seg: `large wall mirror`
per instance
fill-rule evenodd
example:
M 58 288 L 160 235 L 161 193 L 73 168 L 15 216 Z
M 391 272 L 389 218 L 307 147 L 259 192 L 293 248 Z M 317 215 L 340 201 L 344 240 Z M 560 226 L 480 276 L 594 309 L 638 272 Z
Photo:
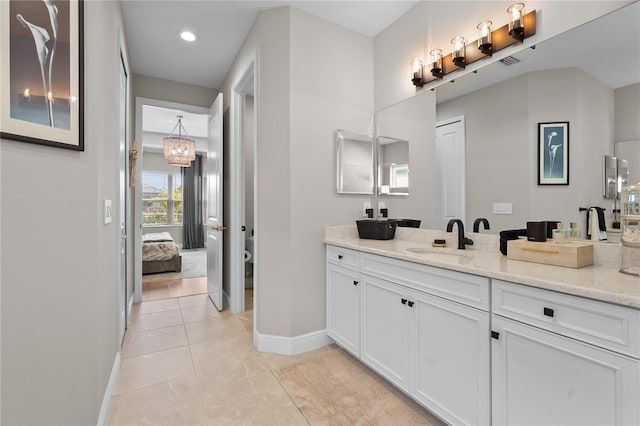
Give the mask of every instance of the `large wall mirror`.
M 478 217 L 489 217 L 492 234 L 507 229 L 520 229 L 529 220 L 558 220 L 565 223 L 576 222 L 581 229 L 586 227 L 586 215 L 578 207 L 602 206 L 611 215 L 614 205 L 602 196 L 602 155 L 615 155 L 616 131 L 620 126 L 615 117 L 616 97 L 628 90 L 636 90 L 640 82 L 640 30 L 638 25 L 640 3 L 636 2 L 607 15 L 512 55 L 510 65 L 498 61 L 455 79 L 455 83 L 444 83 L 435 89 L 435 112 L 435 120 L 428 117 L 428 106 L 414 104 L 424 92 L 434 93 L 427 89 L 416 96 L 376 113 L 376 121 L 381 135 L 408 140 L 411 192 L 408 197 L 399 197 L 395 202 L 396 209 L 401 210 L 411 203 L 433 204 L 437 202 L 437 166 L 434 162 L 435 150 L 431 145 L 425 150 L 419 137 L 396 132 L 395 123 L 404 122 L 397 128 L 408 129 L 429 123 L 422 140 L 435 146 L 435 122 L 442 122 L 455 117 L 464 117 L 465 135 L 464 195 L 466 219 L 469 223 Z M 539 185 L 537 178 L 538 122 L 569 122 L 570 185 Z M 421 211 L 424 227 L 439 227 L 440 223 L 435 218 L 438 209 L 429 207 Z M 413 190 L 416 181 L 427 190 L 416 201 Z M 640 158 L 629 158 L 629 167 L 639 167 Z M 636 98 L 632 107 L 640 111 Z M 422 108 L 422 114 L 416 114 L 416 108 Z

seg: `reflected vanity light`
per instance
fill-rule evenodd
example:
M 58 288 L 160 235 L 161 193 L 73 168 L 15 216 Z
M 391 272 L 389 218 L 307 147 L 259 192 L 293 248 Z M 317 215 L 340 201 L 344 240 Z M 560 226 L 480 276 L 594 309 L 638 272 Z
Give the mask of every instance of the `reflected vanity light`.
M 423 64 L 421 60 L 415 57 L 410 63 L 412 70 L 412 82 L 414 86 L 421 87 L 423 86 Z
M 466 64 L 465 51 L 465 38 L 461 36 L 457 36 L 450 41 L 454 46 L 454 50 L 452 53 L 452 60 L 455 65 L 460 68 L 464 68 Z
M 486 20 L 477 25 L 477 29 L 479 30 L 478 39 L 478 48 L 484 55 L 491 56 L 493 52 L 492 41 L 491 29 L 492 21 Z
M 442 78 L 443 74 L 442 59 L 442 49 L 434 49 L 430 51 L 431 60 L 432 58 L 430 71 L 433 76 L 438 78 Z
M 524 39 L 524 25 L 523 21 L 524 3 L 515 3 L 508 8 L 507 11 L 511 16 L 509 23 L 508 30 L 509 28 L 508 34 L 515 39 L 522 42 Z

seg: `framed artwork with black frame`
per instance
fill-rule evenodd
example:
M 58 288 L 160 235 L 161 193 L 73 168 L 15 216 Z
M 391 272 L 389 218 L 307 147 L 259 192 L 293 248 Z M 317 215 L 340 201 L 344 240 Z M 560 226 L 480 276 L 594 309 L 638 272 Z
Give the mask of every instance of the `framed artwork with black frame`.
M 543 123 L 538 123 L 538 185 L 569 185 L 569 122 L 545 122 Z
M 2 138 L 80 151 L 84 151 L 83 119 L 83 2 L 78 0 L 66 1 L 50 0 L 30 1 L 10 0 L 0 2 L 0 134 Z

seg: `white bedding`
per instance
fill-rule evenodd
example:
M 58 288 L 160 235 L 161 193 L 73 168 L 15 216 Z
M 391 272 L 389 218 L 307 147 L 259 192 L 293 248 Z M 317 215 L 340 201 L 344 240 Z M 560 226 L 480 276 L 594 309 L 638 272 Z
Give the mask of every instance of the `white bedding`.
M 143 235 L 143 243 L 150 242 L 165 242 L 169 241 L 172 242 L 174 241 L 169 232 L 161 232 L 157 233 L 148 233 Z

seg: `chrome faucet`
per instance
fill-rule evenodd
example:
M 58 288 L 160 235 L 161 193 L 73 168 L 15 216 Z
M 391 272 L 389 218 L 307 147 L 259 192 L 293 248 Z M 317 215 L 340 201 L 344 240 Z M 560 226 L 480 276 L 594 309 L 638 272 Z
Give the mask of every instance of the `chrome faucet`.
M 463 222 L 459 219 L 452 219 L 448 222 L 446 232 L 452 232 L 454 224 L 458 224 L 458 249 L 465 249 L 465 245 L 473 245 L 473 241 L 470 239 L 465 237 L 464 232 L 464 227 Z
M 485 218 L 477 218 L 474 222 L 473 226 L 473 230 L 474 234 L 479 232 L 480 224 L 483 224 L 483 228 L 486 230 L 490 230 L 489 221 Z

